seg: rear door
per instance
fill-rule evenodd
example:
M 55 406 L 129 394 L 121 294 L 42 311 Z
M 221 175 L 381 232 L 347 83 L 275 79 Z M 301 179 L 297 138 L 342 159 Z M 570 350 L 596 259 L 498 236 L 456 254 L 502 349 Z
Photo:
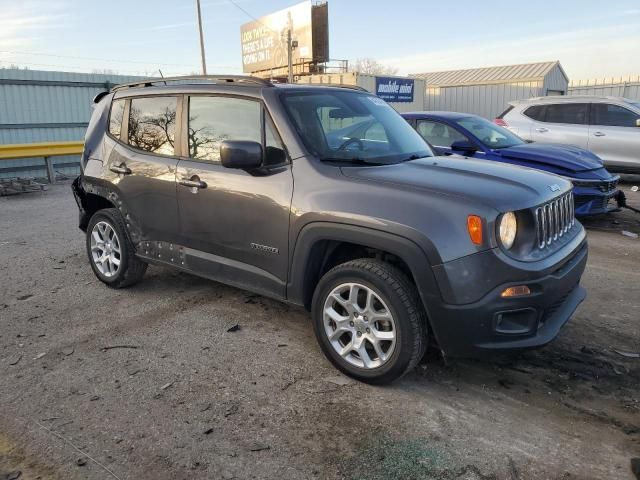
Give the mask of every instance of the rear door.
M 636 126 L 636 122 L 640 115 L 627 108 L 619 105 L 604 103 L 593 103 L 591 107 L 591 122 L 588 146 L 589 150 L 602 158 L 606 165 L 611 166 L 640 168 L 640 128 Z
M 112 145 L 105 170 L 107 178 L 119 190 L 134 238 L 172 242 L 178 227 L 175 176 L 178 159 L 176 155 L 176 130 L 177 96 L 146 96 L 115 100 L 110 114 L 109 141 Z
M 187 247 L 186 258 L 189 268 L 208 277 L 266 294 L 284 297 L 287 274 L 289 214 L 293 187 L 292 171 L 282 143 L 270 117 L 260 101 L 254 98 L 218 95 L 214 96 L 194 95 L 185 97 L 183 112 L 183 128 L 187 133 L 184 151 L 189 153 L 179 161 L 177 176 L 177 195 L 179 208 L 181 244 Z M 223 167 L 220 160 L 220 145 L 223 140 L 247 140 L 262 143 L 264 152 L 263 166 L 255 172 Z M 193 187 L 193 182 L 200 182 L 201 188 Z
M 589 131 L 588 120 L 589 103 L 559 103 L 557 104 L 551 104 L 541 105 L 537 115 L 531 115 L 533 123 L 531 130 L 531 137 L 533 141 L 543 143 L 565 144 L 578 146 L 586 149 L 588 144 L 588 133 Z M 525 110 L 525 115 L 529 114 L 529 110 Z

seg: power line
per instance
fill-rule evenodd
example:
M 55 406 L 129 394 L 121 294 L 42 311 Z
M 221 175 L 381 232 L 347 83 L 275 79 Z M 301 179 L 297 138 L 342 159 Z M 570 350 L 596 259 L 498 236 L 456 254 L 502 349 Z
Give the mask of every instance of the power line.
M 227 0 L 227 1 L 247 15 L 247 16 L 255 21 L 262 23 L 250 13 L 242 7 L 239 5 L 233 0 Z
M 168 63 L 152 62 L 154 61 L 149 62 L 140 60 L 122 60 L 93 57 L 76 56 L 55 54 L 36 52 L 13 51 L 9 50 L 0 50 L 0 53 L 6 53 L 18 55 L 46 56 L 50 57 L 86 60 L 90 60 L 112 62 L 120 63 L 141 64 L 145 64 L 167 66 L 176 66 L 193 67 L 193 65 L 187 64 Z
M 132 60 L 121 60 L 91 57 L 76 56 L 53 54 L 37 52 L 27 52 L 4 50 L 0 50 L 0 53 L 5 53 L 17 55 L 23 55 L 42 56 L 60 58 L 65 58 L 81 60 L 102 61 L 116 63 L 124 63 L 136 65 L 165 66 L 171 66 L 186 67 L 190 69 L 197 69 L 193 64 L 165 63 L 159 63 L 152 61 L 151 62 Z M 237 68 L 237 66 L 217 64 L 213 67 L 220 68 Z
M 240 10 L 246 15 L 250 18 L 277 35 L 280 35 L 280 32 L 277 32 L 268 26 L 263 23 L 257 18 L 255 17 L 249 12 L 245 9 L 239 5 L 233 0 L 227 0 L 228 2 Z
M 11 67 L 12 65 L 19 66 L 23 65 L 41 67 L 49 67 L 85 70 L 83 73 L 91 73 L 85 71 L 89 68 L 99 69 L 93 67 L 81 66 L 77 65 L 41 63 L 26 62 L 16 61 L 0 60 L 0 64 L 5 64 Z M 156 71 L 152 69 L 142 71 L 131 71 L 129 70 L 125 71 L 119 70 L 113 73 L 113 75 L 147 76 L 151 76 Z M 185 73 L 168 73 L 168 75 L 177 76 L 184 74 Z

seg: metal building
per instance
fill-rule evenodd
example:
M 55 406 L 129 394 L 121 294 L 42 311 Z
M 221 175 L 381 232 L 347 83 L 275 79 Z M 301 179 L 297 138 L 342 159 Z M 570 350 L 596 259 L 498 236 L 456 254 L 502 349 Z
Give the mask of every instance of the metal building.
M 558 61 L 548 62 L 472 69 L 416 74 L 411 76 L 426 80 L 424 109 L 432 111 L 453 111 L 470 113 L 493 119 L 507 108 L 509 101 L 549 95 L 566 95 L 568 90 L 568 77 Z
M 96 94 L 109 88 L 114 84 L 137 80 L 139 77 L 116 75 L 27 70 L 21 69 L 0 69 L 0 144 L 15 144 L 63 141 L 79 141 L 83 139 L 91 114 L 92 99 Z M 0 166 L 0 177 L 18 176 L 23 177 L 46 177 L 46 169 L 41 158 L 34 159 L 4 160 Z M 54 158 L 55 170 L 62 174 L 71 175 L 77 174 L 79 158 L 75 156 L 63 156 Z

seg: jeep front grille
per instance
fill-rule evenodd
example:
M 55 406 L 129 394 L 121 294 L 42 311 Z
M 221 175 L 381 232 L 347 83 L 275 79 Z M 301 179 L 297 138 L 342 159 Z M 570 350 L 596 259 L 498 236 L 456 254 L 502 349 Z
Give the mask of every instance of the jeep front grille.
M 535 215 L 537 239 L 538 248 L 542 249 L 549 246 L 563 236 L 575 223 L 573 193 L 569 192 L 535 209 Z

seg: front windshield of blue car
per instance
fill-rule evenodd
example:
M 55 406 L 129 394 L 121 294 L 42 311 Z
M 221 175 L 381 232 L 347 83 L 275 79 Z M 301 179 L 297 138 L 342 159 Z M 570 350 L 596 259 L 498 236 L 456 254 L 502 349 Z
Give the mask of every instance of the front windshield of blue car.
M 324 89 L 316 91 L 300 90 L 283 91 L 283 102 L 293 122 L 307 149 L 322 160 L 340 162 L 386 164 L 396 163 L 433 155 L 431 149 L 421 136 L 388 104 L 378 97 L 352 90 Z
M 499 126 L 485 119 L 478 117 L 466 117 L 456 121 L 456 123 L 479 139 L 485 146 L 491 149 L 498 149 L 511 147 L 525 143 L 522 139 L 505 128 Z

